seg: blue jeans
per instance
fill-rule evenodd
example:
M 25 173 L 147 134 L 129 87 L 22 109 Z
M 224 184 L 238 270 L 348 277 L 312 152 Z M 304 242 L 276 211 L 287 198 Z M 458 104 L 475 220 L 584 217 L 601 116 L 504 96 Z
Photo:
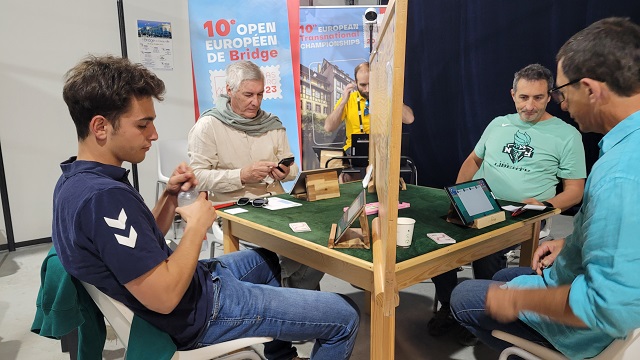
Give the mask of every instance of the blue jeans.
M 514 245 L 479 259 L 472 262 L 473 273 L 475 279 L 493 279 L 497 272 L 507 267 L 507 260 L 506 253 L 511 250 L 516 249 L 518 245 Z M 435 286 L 438 299 L 441 304 L 450 303 L 451 295 L 458 283 L 457 274 L 457 269 L 453 269 L 440 275 L 433 277 L 432 280 Z M 545 219 L 541 221 L 541 229 L 545 227 L 547 220 Z
M 205 261 L 210 268 L 214 286 L 213 312 L 202 337 L 197 341 L 199 347 L 244 337 L 271 337 L 278 340 L 265 344 L 265 356 L 270 360 L 288 360 L 296 356 L 296 349 L 291 346 L 291 341 L 316 339 L 311 355 L 312 359 L 348 359 L 353 349 L 359 326 L 359 313 L 356 305 L 346 297 L 333 293 L 279 287 L 280 272 L 277 255 L 265 249 L 255 249 L 236 252 Z
M 496 350 L 501 351 L 513 345 L 491 336 L 491 330 L 500 330 L 553 349 L 552 345 L 540 334 L 520 320 L 508 323 L 502 323 L 490 317 L 485 311 L 485 300 L 487 291 L 490 285 L 503 283 L 521 275 L 533 275 L 533 269 L 526 267 L 504 268 L 493 276 L 493 280 L 469 280 L 461 282 L 454 290 L 451 297 L 451 308 L 454 318 L 487 345 Z
M 499 251 L 472 262 L 473 273 L 475 279 L 491 279 L 499 271 L 507 267 L 507 258 L 505 254 L 517 246 L 513 246 Z M 457 273 L 457 268 L 431 278 L 434 283 L 439 302 L 442 304 L 450 303 L 453 290 L 458 284 Z

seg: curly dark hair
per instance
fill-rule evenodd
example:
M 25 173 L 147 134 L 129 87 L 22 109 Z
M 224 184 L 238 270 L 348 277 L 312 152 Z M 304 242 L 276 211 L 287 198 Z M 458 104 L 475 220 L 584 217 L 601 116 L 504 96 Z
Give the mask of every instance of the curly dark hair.
M 114 129 L 118 129 L 120 116 L 127 111 L 133 98 L 153 97 L 162 102 L 165 89 L 164 82 L 141 64 L 135 64 L 124 58 L 112 56 L 99 56 L 89 55 L 65 74 L 65 83 L 63 89 L 63 98 L 68 107 L 71 116 L 74 121 L 79 141 L 85 139 L 89 133 L 89 125 L 93 116 L 102 115 L 113 125 Z

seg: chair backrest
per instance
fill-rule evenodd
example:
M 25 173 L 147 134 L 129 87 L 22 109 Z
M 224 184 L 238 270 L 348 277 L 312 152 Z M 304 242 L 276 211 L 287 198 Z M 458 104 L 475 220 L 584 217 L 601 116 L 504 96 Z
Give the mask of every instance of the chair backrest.
M 566 360 L 568 359 L 559 352 L 522 338 L 499 330 L 493 330 L 491 334 L 495 337 L 512 344 L 519 348 L 524 350 L 532 356 L 528 356 L 520 352 L 514 351 L 514 348 L 508 348 L 504 350 L 499 359 L 507 359 L 509 354 L 517 355 L 527 360 L 532 359 L 561 360 Z
M 351 145 L 352 147 L 350 155 L 359 156 L 369 156 L 369 134 L 355 133 L 351 135 Z M 402 133 L 401 138 L 401 157 L 400 162 L 401 166 L 407 165 L 407 160 L 409 157 L 410 147 L 409 143 L 410 139 L 410 133 Z M 367 159 L 352 159 L 352 166 L 357 167 L 365 167 L 369 164 Z
M 625 339 L 619 339 L 615 340 L 599 354 L 591 359 L 594 360 L 634 360 L 640 358 L 640 328 L 638 328 L 628 334 Z M 493 336 L 513 344 L 531 354 L 535 356 L 530 359 L 536 358 L 540 358 L 549 360 L 554 359 L 567 359 L 563 355 L 556 351 L 547 348 L 511 334 L 496 330 L 491 332 Z M 526 359 L 529 358 L 519 353 L 517 355 Z M 508 347 L 503 353 L 507 353 L 510 351 Z M 515 352 L 510 352 L 510 354 L 516 354 Z
M 266 337 L 251 337 L 237 339 L 196 349 L 184 351 L 178 351 L 173 355 L 172 360 L 202 360 L 216 358 L 222 360 L 256 359 L 262 359 L 254 350 L 235 351 L 254 345 L 272 341 L 274 338 Z M 89 294 L 111 326 L 125 348 L 127 348 L 129 343 L 129 337 L 134 315 L 132 311 L 120 302 L 110 297 L 103 293 L 94 286 L 90 284 L 81 282 Z M 232 353 L 225 356 L 222 355 Z
M 94 286 L 90 284 L 82 282 L 83 285 L 106 319 L 107 319 L 117 336 L 122 342 L 125 347 L 129 344 L 129 335 L 134 315 L 132 311 L 120 302 L 109 297 Z
M 353 133 L 351 136 L 351 144 L 352 150 L 350 155 L 361 156 L 369 156 L 369 134 L 361 133 Z
M 596 360 L 634 360 L 640 358 L 640 328 L 638 328 L 628 334 L 628 336 L 624 339 L 620 339 L 613 342 L 598 355 L 591 359 Z
M 187 139 L 167 139 L 165 140 L 158 140 L 155 145 L 157 149 L 158 169 L 158 179 L 164 182 L 168 181 L 169 177 L 178 165 L 182 162 L 189 163 L 188 150 L 188 144 Z

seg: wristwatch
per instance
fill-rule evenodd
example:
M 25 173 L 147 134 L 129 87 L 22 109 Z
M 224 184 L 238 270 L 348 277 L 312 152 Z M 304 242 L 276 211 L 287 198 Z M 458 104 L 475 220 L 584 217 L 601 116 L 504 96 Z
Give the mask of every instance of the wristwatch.
M 541 203 L 547 207 L 555 208 L 554 207 L 554 205 L 547 201 L 544 201 Z

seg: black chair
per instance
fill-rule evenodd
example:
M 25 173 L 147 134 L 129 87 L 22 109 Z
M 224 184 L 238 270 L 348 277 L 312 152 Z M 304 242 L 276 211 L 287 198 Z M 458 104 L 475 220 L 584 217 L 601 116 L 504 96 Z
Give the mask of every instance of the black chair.
M 328 159 L 325 164 L 325 167 L 328 167 L 330 162 L 334 160 L 343 160 L 343 166 L 342 173 L 351 174 L 359 174 L 361 179 L 363 178 L 367 167 L 355 166 L 352 165 L 354 161 L 358 163 L 362 162 L 364 160 L 368 160 L 368 156 L 346 155 L 342 156 L 335 156 Z M 401 156 L 400 176 L 404 179 L 406 183 L 417 185 L 417 169 L 413 160 L 407 156 Z

